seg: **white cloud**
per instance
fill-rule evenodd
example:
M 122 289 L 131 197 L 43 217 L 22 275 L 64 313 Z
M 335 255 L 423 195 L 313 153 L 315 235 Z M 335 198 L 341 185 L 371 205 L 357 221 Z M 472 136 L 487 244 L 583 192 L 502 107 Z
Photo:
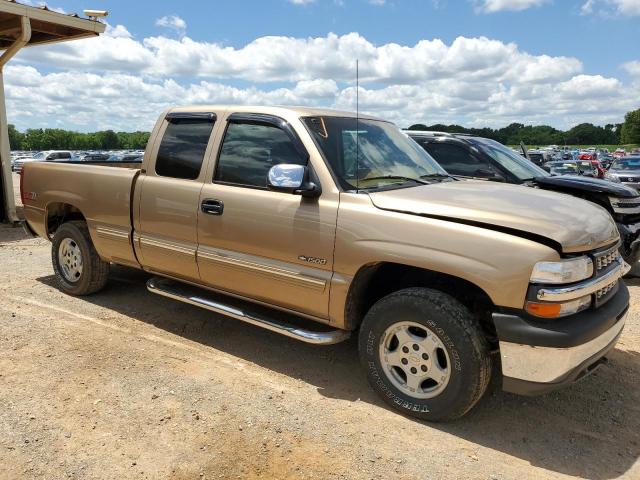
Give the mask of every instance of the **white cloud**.
M 52 7 L 48 5 L 46 1 L 42 0 L 22 0 L 18 3 L 26 4 L 24 5 L 39 7 L 46 6 L 47 9 L 55 12 L 65 14 L 66 12 L 65 10 L 59 7 Z
M 632 76 L 640 78 L 640 61 L 636 60 L 637 61 L 632 61 L 624 63 L 622 66 L 623 69 Z
M 539 6 L 550 1 L 548 0 L 481 0 L 478 10 L 485 13 L 493 13 L 503 11 L 520 11 Z
M 314 1 L 316 0 L 287 0 L 291 3 L 295 5 L 305 5 L 316 2 Z
M 329 34 L 325 37 L 299 38 L 272 36 L 261 37 L 239 48 L 230 47 L 215 43 L 198 42 L 187 37 L 176 39 L 160 36 L 135 40 L 123 26 L 111 27 L 102 37 L 22 51 L 19 58 L 24 61 L 54 66 L 64 65 L 70 68 L 136 73 L 158 77 L 175 76 L 271 82 L 294 82 L 302 80 L 327 79 L 351 83 L 355 77 L 355 62 L 359 59 L 361 79 L 365 82 L 414 84 L 438 78 L 463 79 L 467 81 L 486 79 L 515 82 L 540 82 L 557 80 L 582 71 L 582 63 L 574 58 L 566 57 L 534 56 L 519 50 L 517 45 L 481 37 L 475 38 L 458 37 L 449 45 L 438 39 L 420 41 L 412 46 L 390 43 L 377 46 L 357 33 L 342 35 Z
M 636 16 L 640 15 L 640 0 L 588 0 L 581 6 L 581 14 L 586 15 L 596 13 L 604 15 L 610 15 L 614 14 L 626 16 Z
M 164 16 L 156 20 L 155 25 L 161 27 L 170 29 L 175 31 L 181 34 L 185 33 L 187 26 L 186 22 L 180 17 L 176 15 L 167 15 L 169 16 Z
M 360 110 L 392 120 L 403 126 L 415 123 L 449 123 L 500 126 L 516 121 L 523 123 L 545 123 L 564 128 L 583 121 L 598 123 L 620 122 L 626 111 L 636 108 L 640 92 L 640 80 L 626 84 L 617 78 L 583 74 L 582 64 L 577 58 L 529 54 L 514 44 L 482 37 L 470 38 L 460 37 L 447 44 L 440 39 L 422 40 L 414 45 L 389 44 L 375 45 L 357 33 L 310 38 L 262 37 L 239 47 L 196 41 L 188 37 L 174 39 L 161 36 L 137 39 L 123 25 L 109 26 L 102 37 L 21 51 L 16 61 L 5 70 L 9 119 L 20 128 L 55 126 L 85 130 L 108 128 L 130 130 L 151 128 L 157 114 L 170 105 L 218 103 L 239 104 L 302 104 L 355 109 L 355 60 L 360 59 L 361 86 L 360 91 Z M 630 62 L 622 67 L 630 73 L 640 71 L 639 62 Z

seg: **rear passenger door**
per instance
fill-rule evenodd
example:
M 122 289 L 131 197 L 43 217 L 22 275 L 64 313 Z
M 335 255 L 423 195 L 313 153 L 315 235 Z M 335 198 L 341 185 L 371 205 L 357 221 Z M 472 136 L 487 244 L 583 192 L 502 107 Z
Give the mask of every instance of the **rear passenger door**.
M 316 198 L 304 198 L 299 195 L 268 190 L 266 186 L 269 169 L 276 164 L 307 164 L 309 155 L 296 133 L 282 118 L 262 114 L 231 114 L 222 139 L 215 170 L 202 190 L 198 223 L 198 263 L 203 282 L 220 290 L 323 319 L 328 316 L 329 287 L 332 274 L 334 240 L 339 196 L 327 192 Z
M 214 113 L 169 113 L 159 133 L 161 141 L 153 147 L 151 154 L 155 161 L 150 163 L 148 171 L 139 179 L 139 211 L 134 239 L 140 263 L 148 270 L 194 281 L 200 280 L 196 261 L 198 202 L 204 179 L 205 170 L 203 166 L 208 155 L 216 117 Z

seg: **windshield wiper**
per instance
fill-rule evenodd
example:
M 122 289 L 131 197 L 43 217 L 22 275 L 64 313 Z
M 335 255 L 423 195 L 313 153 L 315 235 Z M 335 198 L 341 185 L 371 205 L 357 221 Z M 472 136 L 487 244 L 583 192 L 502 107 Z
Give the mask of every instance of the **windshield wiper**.
M 388 179 L 393 180 L 397 180 L 412 181 L 416 183 L 427 185 L 430 183 L 419 178 L 415 178 L 395 175 L 385 175 L 383 176 L 368 177 L 361 179 L 361 181 L 376 180 L 384 180 Z

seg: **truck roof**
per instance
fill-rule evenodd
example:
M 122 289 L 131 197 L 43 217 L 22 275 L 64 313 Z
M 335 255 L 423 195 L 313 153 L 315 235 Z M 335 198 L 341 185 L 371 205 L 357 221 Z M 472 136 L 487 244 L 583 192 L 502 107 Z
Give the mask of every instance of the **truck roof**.
M 225 111 L 242 112 L 261 113 L 277 115 L 279 114 L 292 113 L 298 116 L 322 116 L 345 117 L 356 117 L 356 113 L 351 111 L 344 111 L 326 108 L 320 108 L 300 106 L 274 106 L 242 105 L 196 105 L 194 106 L 180 106 L 171 108 L 168 112 L 206 112 Z M 360 113 L 358 116 L 363 119 L 384 121 L 384 119 Z

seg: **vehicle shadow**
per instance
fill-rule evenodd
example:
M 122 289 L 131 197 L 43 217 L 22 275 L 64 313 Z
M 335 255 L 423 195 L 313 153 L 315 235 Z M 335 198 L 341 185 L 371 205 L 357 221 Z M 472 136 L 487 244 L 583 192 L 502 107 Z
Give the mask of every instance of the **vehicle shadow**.
M 456 422 L 444 424 L 432 424 L 416 421 L 425 427 L 425 436 L 430 428 L 435 428 L 479 445 L 520 459 L 537 467 L 563 474 L 599 480 L 616 478 L 631 468 L 640 456 L 640 353 L 616 349 L 610 356 L 610 362 L 580 383 L 561 391 L 535 398 L 521 397 L 501 392 L 497 370 L 486 395 L 471 413 Z M 146 291 L 145 282 L 149 277 L 143 272 L 115 266 L 108 287 L 99 294 L 82 298 L 89 302 L 118 312 L 148 324 L 312 385 L 324 396 L 350 401 L 361 401 L 389 409 L 368 386 L 359 365 L 355 339 L 329 347 L 312 346 L 191 306 L 154 295 Z M 38 278 L 43 283 L 54 286 L 54 276 Z
M 23 229 L 22 226 L 9 224 L 4 224 L 0 223 L 0 245 L 21 241 L 30 238 Z

